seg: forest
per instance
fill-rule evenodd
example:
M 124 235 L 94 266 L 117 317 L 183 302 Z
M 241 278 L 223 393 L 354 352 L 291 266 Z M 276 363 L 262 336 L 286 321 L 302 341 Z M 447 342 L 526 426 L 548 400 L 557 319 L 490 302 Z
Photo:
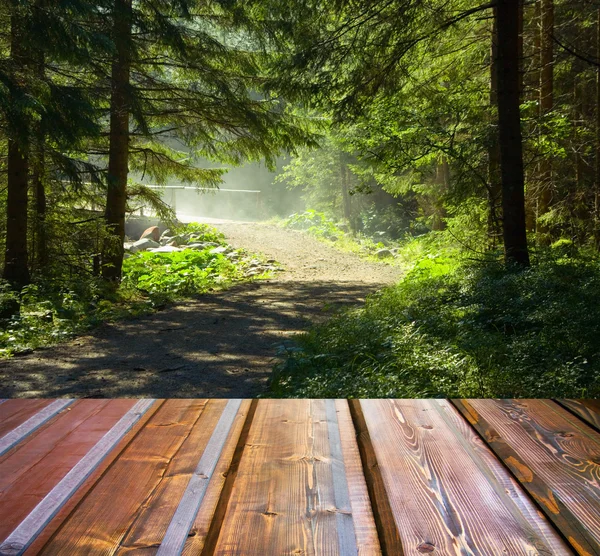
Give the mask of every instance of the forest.
M 399 278 L 372 291 L 365 302 L 318 320 L 289 341 L 280 343 L 266 396 L 341 397 L 594 397 L 600 394 L 600 7 L 592 0 L 336 0 L 307 1 L 251 0 L 9 0 L 0 6 L 0 242 L 3 255 L 0 294 L 0 351 L 3 358 L 15 358 L 38 348 L 68 340 L 103 323 L 147 315 L 183 299 L 277 274 L 276 262 L 259 253 L 232 252 L 223 233 L 204 224 L 181 224 L 164 188 L 177 183 L 209 195 L 225 183 L 228 168 L 258 162 L 274 174 L 266 186 L 264 219 L 380 264 L 399 267 Z M 128 219 L 142 210 L 156 217 L 186 249 L 133 253 L 126 230 Z

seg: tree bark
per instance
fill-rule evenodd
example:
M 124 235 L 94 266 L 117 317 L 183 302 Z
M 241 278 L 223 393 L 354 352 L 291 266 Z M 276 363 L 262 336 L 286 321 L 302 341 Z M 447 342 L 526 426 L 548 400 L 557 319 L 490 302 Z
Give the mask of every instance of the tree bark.
M 542 119 L 553 109 L 554 53 L 553 44 L 554 10 L 553 0 L 541 0 L 541 30 L 540 34 L 541 48 L 540 90 L 539 109 L 539 114 Z M 551 156 L 542 156 L 540 164 L 540 191 L 538 199 L 538 218 L 547 213 L 551 206 L 553 185 Z M 547 224 L 538 223 L 536 230 L 542 234 L 547 234 L 549 230 Z M 550 131 L 545 125 L 542 132 L 546 133 Z M 549 238 L 545 237 L 544 243 L 548 243 Z
M 116 50 L 112 65 L 111 82 L 110 127 L 108 175 L 108 186 L 105 217 L 108 232 L 108 236 L 104 242 L 102 258 L 102 274 L 105 279 L 112 282 L 120 282 L 124 252 L 123 245 L 125 234 L 125 220 L 128 168 L 129 136 L 130 94 L 129 90 L 131 59 L 132 0 L 115 0 L 114 7 L 113 38 Z
M 10 121 L 8 125 L 9 132 L 8 141 L 7 176 L 7 218 L 5 260 L 3 276 L 15 289 L 20 289 L 30 282 L 28 263 L 27 233 L 28 229 L 28 174 L 29 170 L 28 157 L 29 144 L 28 127 L 21 122 Z M 13 2 L 13 13 L 11 17 L 11 61 L 15 68 L 14 76 L 17 82 L 23 78 L 18 74 L 26 69 L 28 64 L 22 20 L 17 14 L 17 3 Z M 14 99 L 15 105 L 18 99 Z
M 488 235 L 491 241 L 493 247 L 495 247 L 502 233 L 500 225 L 501 215 L 501 189 L 500 166 L 500 153 L 497 135 L 492 135 L 488 153 L 488 177 L 489 181 L 488 198 Z M 497 106 L 497 59 L 498 55 L 497 50 L 497 22 L 494 16 L 492 25 L 491 38 L 490 67 L 490 106 Z
M 595 177 L 594 206 L 594 239 L 597 250 L 600 250 L 600 65 L 596 69 L 596 144 Z M 598 8 L 597 19 L 597 54 L 599 60 L 600 58 L 600 8 Z
M 530 265 L 526 235 L 524 185 L 523 153 L 520 115 L 519 28 L 519 0 L 498 0 L 496 11 L 498 38 L 498 57 L 497 61 L 498 81 L 498 121 L 502 188 L 503 234 L 506 264 Z
M 344 156 L 342 153 L 341 160 L 340 170 L 341 174 L 341 190 L 342 194 L 343 206 L 344 218 L 350 227 L 353 229 L 351 210 L 350 197 L 348 187 L 348 168 L 344 160 Z

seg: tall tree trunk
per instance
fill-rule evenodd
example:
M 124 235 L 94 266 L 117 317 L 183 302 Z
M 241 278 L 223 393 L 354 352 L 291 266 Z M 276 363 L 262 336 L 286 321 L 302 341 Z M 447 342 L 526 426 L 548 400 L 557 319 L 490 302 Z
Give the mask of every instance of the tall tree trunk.
M 35 243 L 34 247 L 35 257 L 35 263 L 37 270 L 42 270 L 46 267 L 48 262 L 46 221 L 47 203 L 44 179 L 45 175 L 45 123 L 43 117 L 34 127 L 34 136 L 35 146 L 32 152 L 33 158 L 32 165 L 32 184 L 35 197 Z M 35 51 L 35 69 L 37 77 L 41 80 L 45 80 L 44 59 L 44 55 L 42 51 Z
M 491 140 L 488 152 L 488 177 L 489 181 L 488 198 L 488 235 L 494 248 L 496 246 L 502 233 L 500 224 L 501 216 L 501 189 L 500 166 L 500 154 L 497 134 L 493 134 Z M 491 40 L 490 65 L 490 106 L 497 106 L 497 59 L 498 55 L 497 50 L 498 46 L 497 29 L 497 22 L 494 16 L 492 25 Z
M 3 277 L 18 289 L 29 283 L 28 252 L 27 240 L 28 222 L 28 176 L 29 168 L 28 159 L 29 139 L 28 135 L 29 131 L 28 126 L 12 121 L 9 125 L 7 172 L 7 217 L 5 263 Z M 26 70 L 28 63 L 22 18 L 18 15 L 18 2 L 12 1 L 13 13 L 11 17 L 11 61 L 15 68 L 15 77 L 18 82 L 23 78 L 17 74 Z M 13 104 L 17 104 L 16 98 Z
M 594 237 L 596 248 L 600 251 L 600 66 L 596 71 L 596 155 L 594 203 Z M 600 6 L 597 15 L 597 54 L 599 60 L 600 58 Z
M 539 114 L 543 119 L 553 108 L 554 54 L 553 43 L 554 13 L 553 0 L 541 0 L 541 30 L 540 34 L 541 48 L 540 90 L 539 109 Z M 553 185 L 552 172 L 552 161 L 550 156 L 543 156 L 540 165 L 540 192 L 538 200 L 538 218 L 547 213 L 551 205 Z M 548 224 L 538 223 L 537 231 L 543 234 L 548 234 Z M 542 238 L 544 243 L 549 243 L 549 237 Z M 550 130 L 545 126 L 542 131 L 547 134 Z
M 449 164 L 446 158 L 443 155 L 437 163 L 436 172 L 435 183 L 439 185 L 439 189 L 436 194 L 434 211 L 432 223 L 432 230 L 439 231 L 446 229 L 446 210 L 443 201 L 444 196 L 447 192 L 449 186 L 450 178 Z
M 102 275 L 107 280 L 117 282 L 121 280 L 124 250 L 123 245 L 125 234 L 126 191 L 128 172 L 130 95 L 129 89 L 131 57 L 132 0 L 115 0 L 114 7 L 113 38 L 116 50 L 112 65 L 111 84 L 110 125 L 108 179 L 108 187 L 105 217 L 108 230 L 108 237 L 103 245 L 102 266 Z
M 498 78 L 498 121 L 502 186 L 503 234 L 506 263 L 530 266 L 525 224 L 523 152 L 520 117 L 519 32 L 519 14 L 520 4 L 519 0 L 498 0 L 496 11 L 498 38 L 498 58 L 497 62 Z

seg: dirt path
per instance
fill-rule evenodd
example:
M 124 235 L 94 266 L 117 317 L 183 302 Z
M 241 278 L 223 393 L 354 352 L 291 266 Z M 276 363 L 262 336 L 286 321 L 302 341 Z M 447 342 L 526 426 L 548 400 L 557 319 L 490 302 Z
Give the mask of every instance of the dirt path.
M 248 249 L 278 260 L 286 270 L 279 273 L 274 280 L 243 284 L 227 291 L 209 295 L 171 307 L 151 316 L 100 327 L 91 334 L 52 348 L 36 351 L 29 355 L 0 362 L 0 397 L 254 397 L 266 390 L 277 346 L 290 336 L 306 328 L 310 323 L 324 318 L 337 307 L 359 303 L 369 293 L 399 278 L 399 269 L 390 266 L 361 260 L 356 255 L 340 252 L 298 232 L 256 223 L 217 223 L 234 246 Z

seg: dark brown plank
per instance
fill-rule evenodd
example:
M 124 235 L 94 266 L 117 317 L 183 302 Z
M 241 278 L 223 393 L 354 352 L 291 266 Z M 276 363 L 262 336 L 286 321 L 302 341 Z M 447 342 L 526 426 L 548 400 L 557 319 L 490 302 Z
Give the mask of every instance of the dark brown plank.
M 68 517 L 43 549 L 43 554 L 113 554 L 143 509 L 145 503 L 151 499 L 168 471 L 169 465 L 191 433 L 194 425 L 201 416 L 207 400 L 167 400 L 148 422 L 72 513 Z
M 579 400 L 567 399 L 558 399 L 557 402 L 575 414 L 597 430 L 600 430 L 600 400 L 584 399 Z
M 600 434 L 552 401 L 544 400 L 457 400 L 455 404 L 539 505 L 544 513 L 562 533 L 577 553 L 583 555 L 600 554 Z
M 379 550 L 374 522 L 369 508 L 365 508 L 366 488 L 362 475 L 357 481 L 356 466 L 360 465 L 354 433 L 349 426 L 350 418 L 347 403 L 330 400 L 259 400 L 214 553 L 218 555 L 265 555 L 269 554 L 342 555 L 359 554 L 358 539 L 365 543 L 359 550 L 364 554 L 379 554 Z
M 486 555 L 493 556 L 501 554 L 519 555 L 542 554 L 549 555 L 572 554 L 568 548 L 546 520 L 541 517 L 534 506 L 456 410 L 446 400 L 362 400 L 361 406 L 405 554 L 429 553 Z
M 87 452 L 126 412 L 133 404 L 134 400 L 81 400 L 47 426 L 44 432 L 26 440 L 0 460 L 0 540 L 4 539 Z

